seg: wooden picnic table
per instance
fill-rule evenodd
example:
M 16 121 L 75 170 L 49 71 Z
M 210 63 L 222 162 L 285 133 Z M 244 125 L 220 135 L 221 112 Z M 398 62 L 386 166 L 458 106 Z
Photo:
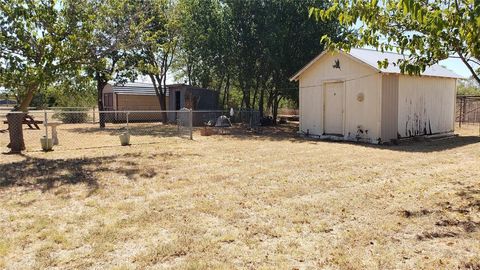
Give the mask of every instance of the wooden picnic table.
M 22 124 L 28 125 L 27 126 L 31 129 L 35 129 L 39 130 L 40 129 L 39 124 L 43 124 L 43 121 L 35 120 L 34 120 L 33 116 L 26 114 L 25 115 Z M 4 121 L 4 124 L 8 124 L 8 121 Z

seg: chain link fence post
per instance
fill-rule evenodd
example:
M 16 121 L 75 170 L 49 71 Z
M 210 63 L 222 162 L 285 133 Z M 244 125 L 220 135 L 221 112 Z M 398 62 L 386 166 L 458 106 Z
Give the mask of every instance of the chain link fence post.
M 129 132 L 129 116 L 130 112 L 128 110 L 126 113 L 126 128 L 128 134 Z
M 190 140 L 193 140 L 193 109 L 190 109 L 189 114 L 189 130 Z
M 44 110 L 44 121 L 45 133 L 45 137 L 48 143 L 48 117 L 47 112 L 48 111 Z

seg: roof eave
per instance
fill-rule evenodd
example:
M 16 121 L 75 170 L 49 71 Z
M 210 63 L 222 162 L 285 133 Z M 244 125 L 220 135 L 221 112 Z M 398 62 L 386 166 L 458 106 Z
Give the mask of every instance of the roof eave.
M 330 52 L 337 52 L 342 54 L 354 61 L 367 66 L 373 69 L 378 72 L 382 73 L 384 71 L 382 71 L 377 67 L 371 65 L 352 55 L 341 50 L 337 51 L 329 51 L 325 50 L 316 57 L 301 69 L 293 76 L 288 80 L 293 81 L 298 81 L 301 74 L 322 57 L 327 53 Z
M 411 76 L 428 77 L 440 78 L 455 79 L 465 79 L 465 77 L 461 77 L 463 76 L 457 74 L 449 76 L 430 75 L 428 74 L 413 75 L 406 73 L 396 72 L 392 72 L 382 71 L 383 74 L 401 75 L 407 76 Z
M 304 66 L 288 80 L 293 81 L 298 81 L 300 75 L 312 65 L 319 59 L 329 51 L 327 51 L 325 50 Z

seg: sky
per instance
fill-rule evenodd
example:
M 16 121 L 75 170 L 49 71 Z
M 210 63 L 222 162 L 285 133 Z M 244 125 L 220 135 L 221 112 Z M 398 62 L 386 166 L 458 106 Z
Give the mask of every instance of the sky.
M 465 78 L 468 78 L 472 76 L 471 72 L 469 70 L 458 56 L 453 56 L 449 58 L 441 61 L 438 63 L 443 66 L 457 74 Z M 475 69 L 479 68 L 479 66 L 472 63 L 473 68 Z M 366 49 L 375 50 L 375 48 L 369 47 L 363 47 Z M 396 53 L 395 51 L 392 52 Z
M 457 58 L 450 58 L 440 62 L 440 65 L 442 65 L 446 67 L 450 70 L 466 78 L 468 78 L 473 75 L 471 73 L 462 61 L 461 59 Z

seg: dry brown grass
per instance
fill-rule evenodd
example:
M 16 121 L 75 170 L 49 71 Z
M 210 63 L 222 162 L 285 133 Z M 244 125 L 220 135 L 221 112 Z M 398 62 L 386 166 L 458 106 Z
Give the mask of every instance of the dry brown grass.
M 0 163 L 0 268 L 17 269 L 69 268 L 154 269 L 229 269 L 233 268 L 268 269 L 478 269 L 480 264 L 480 139 L 475 130 L 460 130 L 461 137 L 429 142 L 418 142 L 388 147 L 298 139 L 288 130 L 265 130 L 260 134 L 247 134 L 203 137 L 196 135 L 194 141 L 173 137 L 155 138 L 156 144 L 135 144 L 129 147 L 92 148 L 69 151 L 58 148 L 52 153 L 29 152 L 21 156 L 2 155 Z M 106 130 L 79 134 L 75 141 L 78 146 L 91 147 L 112 137 Z M 134 140 L 147 141 L 151 138 L 139 134 Z

